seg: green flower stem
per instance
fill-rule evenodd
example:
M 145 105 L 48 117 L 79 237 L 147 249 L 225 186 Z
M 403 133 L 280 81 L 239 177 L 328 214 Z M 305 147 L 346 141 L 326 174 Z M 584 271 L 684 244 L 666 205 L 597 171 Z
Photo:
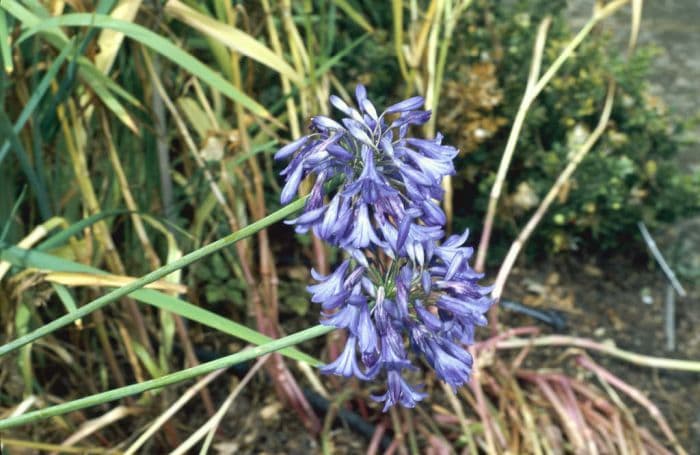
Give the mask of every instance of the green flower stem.
M 244 325 L 178 298 L 155 290 L 145 288 L 130 293 L 129 297 L 138 301 L 175 314 L 187 319 L 256 345 L 260 345 L 272 341 L 272 339 Z M 60 272 L 84 273 L 97 275 L 106 273 L 101 270 L 90 266 L 50 255 L 41 251 L 23 249 L 16 246 L 4 245 L 0 240 L 0 259 L 18 267 Z M 317 366 L 320 362 L 314 358 L 292 347 L 283 349 L 279 351 L 282 355 Z M 61 237 L 65 240 L 65 233 L 72 230 L 77 223 L 48 239 L 44 244 L 52 243 L 54 239 Z M 53 245 L 63 244 L 59 242 Z
M 113 401 L 150 390 L 163 387 L 209 373 L 216 370 L 229 367 L 281 349 L 287 348 L 308 340 L 325 335 L 336 328 L 317 324 L 316 326 L 310 328 L 271 342 L 181 371 L 166 375 L 162 377 L 108 391 L 28 413 L 23 415 L 0 420 L 0 430 L 10 428 L 89 407 Z
M 252 235 L 265 228 L 285 218 L 304 207 L 308 196 L 295 201 L 262 219 L 212 243 L 192 252 L 145 275 L 139 279 L 106 294 L 81 307 L 76 311 L 56 319 L 47 324 L 0 347 L 0 357 L 5 355 L 23 346 L 49 334 L 89 314 L 126 295 L 160 279 L 173 272 L 183 268 L 211 254 Z

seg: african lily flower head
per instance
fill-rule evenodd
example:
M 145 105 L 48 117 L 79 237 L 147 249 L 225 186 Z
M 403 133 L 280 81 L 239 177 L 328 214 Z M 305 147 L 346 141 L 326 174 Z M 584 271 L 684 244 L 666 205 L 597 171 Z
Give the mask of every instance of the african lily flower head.
M 288 203 L 294 198 L 303 179 L 309 175 L 316 175 L 316 181 L 303 213 L 289 223 L 295 224 L 298 232 L 306 232 L 310 229 L 322 239 L 335 246 L 358 249 L 372 246 L 381 248 L 392 257 L 401 254 L 407 239 L 422 242 L 441 238 L 445 216 L 438 204 L 444 192 L 439 184 L 444 176 L 454 173 L 452 161 L 458 151 L 454 147 L 442 145 L 441 135 L 432 140 L 415 139 L 407 137 L 409 126 L 425 124 L 431 113 L 419 109 L 423 104 L 422 97 L 415 97 L 393 105 L 379 114 L 367 97 L 365 88 L 359 84 L 356 91 L 357 108 L 351 107 L 339 98 L 332 95 L 331 104 L 346 116 L 339 121 L 323 116 L 314 117 L 311 122 L 312 133 L 282 148 L 276 155 L 277 159 L 292 158 L 282 174 L 286 179 L 281 198 L 282 203 Z M 342 178 L 342 183 L 332 194 L 324 195 L 324 184 L 336 177 Z M 330 202 L 324 205 L 324 196 L 330 196 Z
M 317 283 L 310 286 L 311 300 L 322 307 L 321 323 L 349 331 L 346 347 L 336 360 L 322 368 L 322 372 L 367 380 L 384 377 L 387 385 L 386 393 L 372 398 L 385 403 L 385 410 L 397 403 L 411 408 L 426 396 L 419 387 L 407 383 L 404 372 L 418 369 L 414 361 L 420 357 L 433 368 L 437 377 L 456 389 L 469 380 L 473 361 L 465 346 L 473 342 L 474 326 L 486 324 L 484 314 L 491 304 L 490 289 L 477 284 L 482 275 L 474 272 L 469 265 L 472 249 L 464 246 L 468 233 L 443 239 L 445 216 L 438 203 L 444 195 L 440 184 L 445 176 L 454 173 L 453 160 L 458 151 L 454 147 L 443 145 L 441 134 L 430 140 L 408 137 L 409 127 L 426 123 L 431 113 L 420 109 L 424 99 L 415 97 L 390 106 L 380 114 L 367 97 L 365 88 L 359 84 L 355 92 L 357 109 L 332 95 L 330 103 L 346 116 L 339 121 L 321 116 L 311 119 L 312 133 L 280 149 L 275 158 L 290 158 L 289 165 L 281 172 L 286 178 L 281 201 L 286 204 L 294 197 L 302 180 L 312 174 L 316 179 L 303 212 L 289 224 L 295 224 L 298 232 L 312 231 L 327 242 L 346 251 L 347 257 L 329 276 L 311 272 Z M 325 193 L 325 183 L 337 178 L 342 182 L 330 193 Z
M 477 284 L 482 275 L 473 271 L 468 263 L 473 249 L 463 246 L 466 235 L 451 237 L 441 243 L 433 241 L 433 248 L 427 252 L 424 264 L 419 264 L 408 257 L 399 257 L 384 263 L 375 261 L 367 269 L 352 258 L 345 261 L 329 276 L 313 275 L 319 283 L 309 286 L 313 301 L 322 304 L 322 323 L 347 330 L 350 336 L 345 351 L 336 361 L 324 367 L 322 372 L 367 380 L 375 378 L 384 371 L 390 386 L 385 394 L 375 398 L 385 402 L 385 409 L 396 403 L 411 407 L 425 395 L 417 388 L 406 383 L 401 372 L 416 369 L 414 359 L 423 358 L 435 371 L 437 377 L 456 389 L 469 381 L 473 361 L 465 346 L 473 343 L 474 326 L 486 324 L 485 313 L 491 305 L 490 288 Z

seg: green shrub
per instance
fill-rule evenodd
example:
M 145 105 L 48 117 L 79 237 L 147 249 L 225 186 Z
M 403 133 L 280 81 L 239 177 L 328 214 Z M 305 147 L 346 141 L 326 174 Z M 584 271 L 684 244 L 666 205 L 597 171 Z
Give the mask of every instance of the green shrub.
M 639 49 L 629 61 L 624 61 L 624 48 L 614 45 L 607 34 L 595 30 L 582 44 L 536 101 L 527 117 L 505 185 L 497 218 L 494 249 L 505 248 L 530 216 L 540 198 L 544 196 L 575 150 L 597 123 L 605 93 L 607 79 L 611 74 L 619 85 L 610 122 L 604 134 L 579 167 L 557 201 L 546 215 L 529 246 L 539 252 L 578 249 L 600 254 L 614 248 L 637 232 L 636 221 L 643 220 L 651 225 L 671 221 L 700 210 L 700 176 L 683 174 L 677 160 L 681 125 L 667 111 L 661 101 L 647 94 L 646 74 L 655 52 L 649 48 Z M 489 194 L 511 125 L 525 88 L 537 26 L 545 13 L 553 15 L 542 65 L 544 71 L 574 35 L 564 16 L 564 2 L 543 2 L 535 0 L 497 6 L 481 1 L 472 6 L 453 44 L 445 96 L 441 105 L 440 127 L 464 152 L 459 178 L 455 179 L 456 231 L 463 225 L 476 225 L 483 218 Z M 491 258 L 499 258 L 498 250 Z

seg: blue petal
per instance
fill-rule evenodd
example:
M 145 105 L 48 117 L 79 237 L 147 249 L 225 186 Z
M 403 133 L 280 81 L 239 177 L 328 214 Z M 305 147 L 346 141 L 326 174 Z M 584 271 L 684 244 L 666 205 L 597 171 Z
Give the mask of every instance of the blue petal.
M 329 99 L 330 103 L 339 110 L 347 115 L 350 115 L 351 109 L 341 98 L 335 95 L 331 95 Z
M 314 270 L 311 271 L 313 278 L 321 282 L 308 286 L 307 289 L 313 295 L 311 300 L 316 303 L 321 303 L 325 300 L 335 295 L 340 293 L 344 290 L 343 283 L 346 272 L 349 266 L 349 261 L 346 260 L 329 275 L 325 276 L 319 274 Z
M 438 317 L 432 313 L 422 305 L 418 302 L 413 304 L 417 314 L 426 327 L 433 331 L 437 331 L 442 327 L 442 323 Z
M 293 200 L 297 193 L 303 174 L 303 164 L 299 162 L 299 164 L 289 177 L 283 188 L 280 199 L 282 204 L 287 204 Z
M 388 156 L 393 158 L 394 154 L 394 150 L 393 145 L 391 141 L 388 137 L 384 136 L 380 139 L 380 150 L 384 151 L 384 153 Z
M 458 357 L 453 354 L 458 352 L 457 346 L 450 346 L 446 351 L 445 347 L 453 343 L 442 339 L 440 343 L 432 340 L 428 342 L 432 351 L 429 357 L 438 377 L 452 387 L 456 393 L 456 388 L 461 386 L 469 381 L 471 372 L 472 362 L 471 356 L 465 352 L 459 353 Z
M 432 285 L 432 278 L 429 272 L 428 271 L 424 271 L 421 276 L 421 281 L 424 293 L 428 295 L 431 291 Z
M 343 119 L 343 123 L 351 135 L 356 139 L 361 142 L 370 146 L 373 146 L 374 144 L 373 140 L 369 137 L 367 133 L 363 128 L 369 128 L 358 121 L 348 118 Z
M 358 338 L 360 350 L 363 354 L 378 351 L 378 338 L 376 329 L 371 319 L 366 299 L 364 302 L 356 304 L 359 306 L 359 313 L 357 321 L 356 330 L 355 334 Z
M 429 140 L 414 138 L 409 138 L 405 141 L 410 145 L 411 145 L 419 149 L 423 154 L 432 159 L 436 159 L 442 161 L 451 161 L 458 155 L 459 150 L 454 147 L 443 145 Z
M 408 236 L 413 219 L 410 215 L 406 215 L 401 222 L 398 231 L 397 236 L 396 247 L 397 251 L 402 249 L 405 243 Z
M 376 109 L 372 103 L 367 99 L 365 98 L 360 105 L 360 106 L 364 112 L 368 114 L 374 121 L 378 120 L 378 117 Z
M 356 330 L 359 313 L 359 307 L 351 304 L 347 304 L 331 315 L 327 315 L 320 321 L 324 325 L 333 326 L 337 328 L 344 328 L 349 329 L 355 335 L 357 335 Z
M 286 158 L 295 152 L 305 144 L 309 140 L 309 136 L 304 136 L 290 143 L 279 149 L 274 156 L 275 160 L 280 160 Z
M 347 340 L 346 345 L 343 351 L 337 359 L 331 363 L 321 367 L 320 371 L 324 374 L 333 374 L 348 377 L 354 376 L 362 380 L 370 380 L 369 376 L 362 372 L 357 362 L 356 354 L 355 350 L 356 340 L 355 336 L 349 336 Z
M 323 131 L 328 130 L 344 130 L 344 128 L 337 122 L 325 116 L 316 116 L 311 119 L 313 125 L 318 129 Z
M 462 267 L 464 260 L 464 258 L 461 252 L 457 252 L 453 257 L 445 274 L 445 280 L 450 280 L 458 271 Z
M 303 214 L 296 218 L 285 221 L 285 224 L 298 225 L 298 227 L 303 229 L 303 233 L 304 232 L 308 231 L 309 227 L 314 224 L 321 219 L 327 207 L 323 206 L 316 209 L 305 211 Z
M 334 157 L 343 161 L 348 161 L 352 159 L 353 155 L 348 150 L 341 146 L 336 144 L 332 144 L 327 147 L 327 151 Z
M 385 412 L 396 404 L 400 404 L 404 407 L 411 408 L 415 407 L 417 403 L 427 397 L 427 394 L 419 392 L 416 388 L 411 387 L 401 376 L 399 372 L 393 370 L 388 372 L 388 376 L 387 380 L 388 388 L 386 393 L 379 396 L 371 394 L 371 398 L 376 401 L 386 403 L 382 411 Z
M 425 123 L 430 119 L 431 115 L 431 111 L 411 111 L 409 112 L 403 112 L 398 119 L 396 119 L 391 123 L 390 128 L 400 128 L 399 135 L 400 138 L 404 138 L 408 130 L 409 125 L 421 125 Z
M 384 112 L 388 114 L 415 110 L 420 108 L 424 103 L 424 98 L 419 96 L 415 96 L 402 101 L 398 103 L 392 105 L 387 108 Z
M 367 93 L 366 89 L 363 84 L 358 84 L 355 90 L 355 94 L 358 106 L 362 106 L 363 101 L 368 98 L 367 97 Z
M 382 243 L 375 234 L 374 229 L 369 218 L 367 205 L 362 204 L 355 211 L 355 220 L 354 225 L 344 241 L 345 246 L 350 245 L 356 249 L 361 248 L 366 248 L 372 243 L 380 246 Z
M 423 210 L 423 220 L 430 224 L 442 226 L 446 224 L 446 217 L 444 213 L 440 207 L 436 204 L 429 200 L 425 200 L 421 203 L 421 207 Z
M 451 160 L 444 161 L 427 157 L 411 149 L 406 149 L 408 154 L 412 160 L 420 169 L 431 177 L 434 181 L 439 182 L 444 176 L 454 174 L 454 167 Z

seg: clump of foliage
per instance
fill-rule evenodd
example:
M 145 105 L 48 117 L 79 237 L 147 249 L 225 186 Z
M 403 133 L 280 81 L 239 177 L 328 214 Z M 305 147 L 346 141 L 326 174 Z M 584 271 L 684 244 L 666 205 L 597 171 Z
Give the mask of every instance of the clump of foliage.
M 625 62 L 607 32 L 601 30 L 588 37 L 543 92 L 529 113 L 519 140 L 504 190 L 505 198 L 498 214 L 495 249 L 503 248 L 516 234 L 566 164 L 567 160 L 594 127 L 605 92 L 605 81 L 611 74 L 618 83 L 619 95 L 606 132 L 580 166 L 552 209 L 543 221 L 530 245 L 538 251 L 558 251 L 579 249 L 600 253 L 616 247 L 622 239 L 636 234 L 636 224 L 640 219 L 651 225 L 672 221 L 700 209 L 700 175 L 682 174 L 676 159 L 681 125 L 668 113 L 659 100 L 648 95 L 646 81 L 647 71 L 654 55 L 652 48 L 641 49 Z M 472 5 L 454 42 L 452 64 L 448 70 L 441 128 L 453 142 L 458 143 L 464 158 L 459 170 L 463 178 L 455 178 L 456 194 L 473 195 L 455 198 L 457 228 L 472 224 L 483 217 L 490 189 L 508 136 L 510 120 L 514 117 L 525 89 L 537 26 L 546 13 L 554 16 L 543 58 L 543 69 L 548 66 L 574 35 L 564 16 L 564 4 L 529 0 L 510 5 L 479 1 Z

